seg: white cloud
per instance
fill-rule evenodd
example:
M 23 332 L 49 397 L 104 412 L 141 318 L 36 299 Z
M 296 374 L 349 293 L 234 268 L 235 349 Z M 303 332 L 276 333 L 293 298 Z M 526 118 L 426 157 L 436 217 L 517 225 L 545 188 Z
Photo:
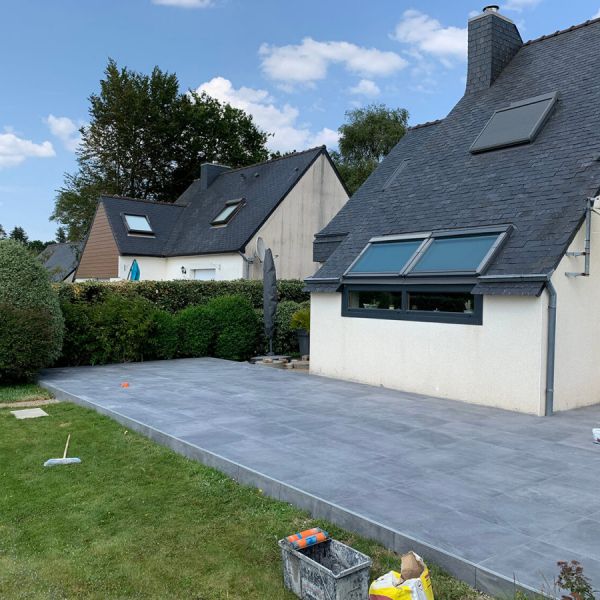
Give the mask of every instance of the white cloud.
M 213 0 L 152 0 L 152 3 L 157 5 L 170 6 L 182 8 L 207 8 L 213 5 Z
M 264 43 L 260 48 L 259 53 L 262 58 L 262 71 L 268 78 L 288 85 L 297 84 L 310 84 L 326 78 L 329 66 L 333 64 L 342 64 L 348 72 L 369 77 L 388 76 L 406 67 L 408 62 L 397 53 L 383 51 L 373 48 L 364 48 L 348 42 L 320 42 L 306 37 L 300 45 L 270 46 Z
M 533 8 L 539 4 L 543 0 L 507 0 L 505 4 L 503 4 L 501 8 L 505 10 L 520 12 L 526 9 Z
M 437 20 L 415 9 L 409 9 L 404 12 L 402 20 L 398 23 L 392 36 L 395 40 L 411 45 L 411 51 L 416 51 L 434 56 L 439 59 L 447 66 L 451 66 L 454 60 L 466 60 L 467 52 L 467 28 L 460 28 L 452 26 L 445 27 Z
M 67 117 L 57 117 L 51 114 L 45 119 L 45 121 L 52 134 L 60 140 L 68 151 L 74 152 L 78 147 L 81 141 L 81 135 L 79 131 L 81 124 L 77 125 L 74 121 Z
M 595 19 L 600 18 L 600 9 L 590 18 Z
M 302 150 L 306 148 L 323 144 L 334 146 L 338 144 L 338 133 L 326 127 L 318 132 L 312 132 L 307 125 L 299 123 L 299 110 L 287 103 L 282 106 L 278 106 L 274 98 L 265 90 L 245 87 L 235 88 L 230 80 L 220 77 L 216 77 L 197 88 L 198 93 L 204 92 L 222 102 L 226 102 L 237 108 L 241 109 L 252 115 L 256 124 L 265 131 L 275 135 L 269 138 L 268 144 L 271 150 L 278 151 Z
M 28 158 L 46 158 L 55 156 L 55 151 L 50 141 L 45 141 L 38 144 L 20 137 L 7 128 L 4 133 L 0 133 L 0 168 L 17 166 Z
M 357 85 L 353 87 L 349 90 L 351 94 L 364 96 L 368 97 L 373 98 L 379 95 L 381 91 L 378 85 L 374 81 L 366 79 L 361 79 Z

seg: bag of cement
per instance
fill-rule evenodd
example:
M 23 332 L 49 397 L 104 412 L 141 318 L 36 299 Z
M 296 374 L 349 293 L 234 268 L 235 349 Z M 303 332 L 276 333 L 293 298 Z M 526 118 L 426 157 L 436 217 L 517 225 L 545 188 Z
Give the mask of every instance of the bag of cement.
M 402 555 L 401 572 L 392 571 L 375 580 L 369 588 L 369 600 L 434 600 L 429 570 L 419 555 L 413 552 Z

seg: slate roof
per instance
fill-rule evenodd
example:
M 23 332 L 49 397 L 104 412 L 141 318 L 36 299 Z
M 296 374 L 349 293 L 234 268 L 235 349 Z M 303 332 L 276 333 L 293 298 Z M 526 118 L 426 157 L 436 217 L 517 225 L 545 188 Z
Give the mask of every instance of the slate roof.
M 44 267 L 48 270 L 51 281 L 58 282 L 62 281 L 72 273 L 76 269 L 83 245 L 83 243 L 79 242 L 77 243 L 58 243 L 49 245 L 38 255 L 38 259 L 42 262 Z
M 336 291 L 339 278 L 372 236 L 506 224 L 512 224 L 515 228 L 488 268 L 486 275 L 528 274 L 552 274 L 584 218 L 586 198 L 597 195 L 600 183 L 600 74 L 597 55 L 600 42 L 600 19 L 524 44 L 490 87 L 464 96 L 445 119 L 411 129 L 319 236 L 347 234 L 323 266 L 307 283 L 309 290 Z M 554 91 L 558 92 L 559 100 L 551 116 L 535 141 L 530 144 L 473 155 L 468 149 L 495 111 L 514 102 Z M 539 294 L 543 286 L 537 282 L 482 283 L 475 287 L 475 293 L 506 294 Z M 404 160 L 406 165 L 384 192 L 384 184 Z
M 326 148 L 322 146 L 262 163 L 243 168 L 223 172 L 204 191 L 201 180 L 195 180 L 175 203 L 161 203 L 116 197 L 103 196 L 101 200 L 105 207 L 120 253 L 124 255 L 168 256 L 194 255 L 243 251 L 245 246 L 255 233 L 321 154 L 328 156 Z M 146 214 L 155 232 L 155 237 L 129 235 L 123 219 L 124 214 Z M 228 201 L 243 198 L 243 205 L 225 227 L 214 227 L 210 224 Z

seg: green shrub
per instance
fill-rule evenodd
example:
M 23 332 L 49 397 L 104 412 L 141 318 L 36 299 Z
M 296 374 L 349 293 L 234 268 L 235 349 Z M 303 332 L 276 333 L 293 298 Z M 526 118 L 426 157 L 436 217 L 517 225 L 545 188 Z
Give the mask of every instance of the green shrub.
M 307 303 L 300 303 L 292 301 L 283 301 L 278 304 L 275 321 L 274 351 L 279 354 L 295 354 L 299 352 L 298 341 L 296 332 L 291 323 L 293 315 Z
M 299 330 L 310 331 L 310 305 L 306 305 L 301 308 L 292 315 L 290 326 L 295 331 Z
M 256 351 L 260 341 L 260 321 L 250 301 L 243 296 L 224 296 L 211 300 L 205 307 L 211 317 L 216 333 L 213 356 L 231 360 L 248 360 Z
M 151 346 L 151 354 L 146 358 L 160 359 L 158 360 L 171 359 L 176 356 L 179 343 L 178 329 L 178 325 L 176 317 L 167 311 L 159 310 L 154 310 L 152 318 L 152 339 L 150 340 Z
M 72 303 L 62 301 L 61 307 L 64 318 L 65 326 L 65 331 L 63 347 L 61 356 L 59 360 L 59 365 L 72 366 L 94 364 L 98 346 L 91 315 L 92 307 L 84 303 Z
M 215 328 L 212 317 L 206 306 L 190 306 L 177 314 L 176 318 L 177 322 L 177 329 L 179 342 L 178 355 L 184 357 L 200 357 L 210 355 L 214 341 L 215 335 Z
M 31 379 L 39 369 L 51 365 L 58 357 L 62 348 L 64 325 L 58 299 L 50 284 L 47 272 L 38 260 L 30 254 L 22 244 L 8 240 L 0 240 L 0 330 L 0 383 Z
M 152 338 L 155 327 L 155 311 L 149 302 L 140 298 L 126 298 L 118 296 L 109 296 L 106 301 L 93 305 L 91 309 L 92 326 L 96 343 L 96 347 L 90 363 L 95 364 L 138 361 L 153 357 L 154 347 L 149 342 Z
M 207 281 L 175 280 L 176 281 L 102 282 L 63 283 L 56 285 L 62 302 L 84 302 L 92 304 L 103 302 L 110 296 L 141 297 L 152 303 L 155 307 L 175 313 L 189 306 L 205 304 L 214 298 L 227 295 L 245 296 L 255 308 L 262 307 L 263 282 L 255 280 Z M 301 302 L 308 300 L 308 293 L 303 291 L 304 285 L 301 280 L 282 280 L 278 282 L 279 300 Z

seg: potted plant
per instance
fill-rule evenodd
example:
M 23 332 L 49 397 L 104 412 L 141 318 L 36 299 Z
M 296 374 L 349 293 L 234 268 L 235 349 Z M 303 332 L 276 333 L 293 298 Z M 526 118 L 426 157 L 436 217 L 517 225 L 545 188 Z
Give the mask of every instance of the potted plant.
M 298 310 L 292 316 L 290 324 L 292 329 L 296 330 L 299 344 L 299 349 L 301 356 L 308 356 L 310 352 L 310 339 L 309 335 L 310 329 L 310 307 L 306 307 Z

